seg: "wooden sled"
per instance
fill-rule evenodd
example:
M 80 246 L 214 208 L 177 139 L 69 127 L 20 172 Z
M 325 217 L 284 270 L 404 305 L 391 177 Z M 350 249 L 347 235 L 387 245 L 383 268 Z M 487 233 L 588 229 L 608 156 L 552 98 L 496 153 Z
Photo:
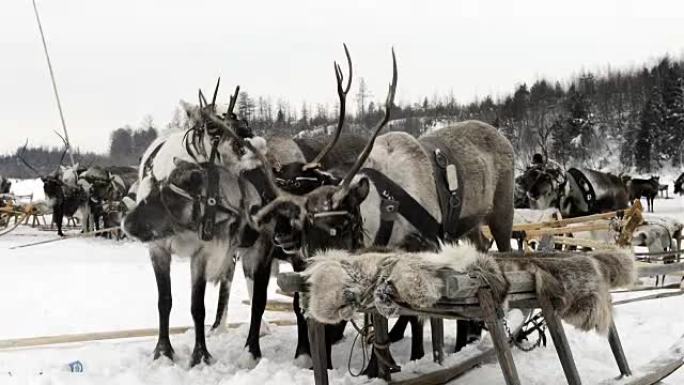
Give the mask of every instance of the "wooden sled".
M 490 289 L 480 280 L 461 273 L 445 272 L 441 278 L 444 283 L 441 301 L 431 308 L 413 309 L 402 307 L 401 314 L 432 318 L 433 338 L 433 356 L 435 361 L 441 364 L 443 356 L 443 318 L 484 320 L 493 342 L 493 348 L 485 350 L 474 357 L 448 368 L 400 381 L 392 381 L 390 367 L 386 364 L 393 361 L 389 353 L 388 321 L 372 308 L 364 310 L 372 314 L 375 339 L 373 354 L 377 356 L 377 376 L 392 384 L 410 385 L 415 384 L 442 384 L 450 381 L 483 362 L 488 358 L 496 357 L 507 385 L 521 385 L 504 325 L 504 310 L 494 300 Z M 560 318 L 550 299 L 536 296 L 534 276 L 528 272 L 518 271 L 505 274 L 510 284 L 508 300 L 509 309 L 541 309 L 568 384 L 578 385 L 582 383 Z M 608 341 L 621 377 L 620 384 L 643 385 L 655 384 L 684 364 L 684 340 L 680 340 L 664 354 L 633 374 L 621 344 L 617 328 L 614 323 L 609 327 Z M 315 385 L 328 385 L 324 324 L 310 318 L 308 322 Z M 278 286 L 285 292 L 305 292 L 307 285 L 303 277 L 297 273 L 283 273 L 278 276 Z M 639 270 L 640 277 L 653 274 L 653 268 Z M 608 385 L 617 383 L 615 377 L 599 383 Z M 664 267 L 668 269 L 684 268 L 680 266 L 665 265 L 659 267 L 658 272 Z

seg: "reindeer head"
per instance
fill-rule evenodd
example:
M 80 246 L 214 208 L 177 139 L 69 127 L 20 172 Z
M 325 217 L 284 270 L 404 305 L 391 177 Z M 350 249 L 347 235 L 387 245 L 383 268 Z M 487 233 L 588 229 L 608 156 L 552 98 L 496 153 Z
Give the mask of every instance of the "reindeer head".
M 522 183 L 525 187 L 527 196 L 530 202 L 530 207 L 534 209 L 543 209 L 556 206 L 559 193 L 563 186 L 562 175 L 560 170 L 534 167 L 527 170 L 522 177 Z
M 197 232 L 203 240 L 212 239 L 215 226 L 228 231 L 222 231 L 222 238 L 229 237 L 229 241 L 236 244 L 242 228 L 242 201 L 245 193 L 238 179 L 241 168 L 250 162 L 263 160 L 263 148 L 257 148 L 264 142 L 262 138 L 254 138 L 245 128 L 247 123 L 237 118 L 233 111 L 239 92 L 239 86 L 231 97 L 227 112 L 221 118 L 217 115 L 215 105 L 219 82 L 211 104 L 207 103 L 201 91 L 199 107 L 187 111 L 193 115 L 195 123 L 189 130 L 152 143 L 141 160 L 139 187 L 136 196 L 137 203 L 123 220 L 122 227 L 126 233 L 145 242 L 161 239 L 177 234 Z
M 338 185 L 332 186 L 322 186 L 302 196 L 294 196 L 290 194 L 282 194 L 252 216 L 252 221 L 258 226 L 262 226 L 266 223 L 273 223 L 273 220 L 287 221 L 289 226 L 302 235 L 302 240 L 308 250 L 314 250 L 332 248 L 359 248 L 362 244 L 362 220 L 360 210 L 360 206 L 367 196 L 369 191 L 369 180 L 364 177 L 354 178 L 369 156 L 376 138 L 380 131 L 388 122 L 396 91 L 397 77 L 397 69 L 394 51 L 392 51 L 393 63 L 393 77 L 390 85 L 386 101 L 384 117 L 376 126 L 369 141 L 351 169 Z

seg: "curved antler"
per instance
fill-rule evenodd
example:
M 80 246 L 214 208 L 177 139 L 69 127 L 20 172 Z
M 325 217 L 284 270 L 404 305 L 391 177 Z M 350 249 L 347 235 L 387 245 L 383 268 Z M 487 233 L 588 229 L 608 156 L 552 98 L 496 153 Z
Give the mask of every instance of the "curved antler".
M 21 151 L 17 153 L 17 157 L 33 172 L 39 177 L 42 177 L 39 172 L 24 159 L 22 155 L 26 151 L 28 143 L 28 139 L 27 138 L 26 142 Z
M 55 130 L 55 134 L 63 141 L 65 147 L 63 152 L 60 158 L 60 160 L 59 164 L 55 170 L 56 171 L 58 170 L 61 165 L 62 167 L 63 161 L 64 159 L 66 154 L 69 149 L 69 144 L 65 138 Z
M 303 166 L 303 170 L 318 167 L 322 159 L 326 157 L 339 139 L 344 123 L 346 111 L 346 96 L 350 89 L 352 81 L 352 61 L 347 46 L 343 43 L 344 48 L 349 70 L 349 78 L 348 76 L 346 87 L 343 89 L 343 75 L 341 68 L 337 62 L 334 62 L 334 70 L 337 83 L 337 91 L 340 103 L 338 123 L 333 138 L 312 161 Z
M 340 184 L 341 189 L 335 194 L 336 198 L 340 198 L 346 195 L 353 177 L 357 174 L 369 156 L 375 141 L 379 133 L 388 122 L 390 118 L 390 112 L 394 102 L 398 77 L 396 59 L 394 49 L 392 49 L 393 69 L 393 74 L 392 81 L 389 87 L 385 105 L 385 113 L 383 119 L 376 125 L 370 138 L 364 149 L 357 159 L 354 165 L 344 178 Z

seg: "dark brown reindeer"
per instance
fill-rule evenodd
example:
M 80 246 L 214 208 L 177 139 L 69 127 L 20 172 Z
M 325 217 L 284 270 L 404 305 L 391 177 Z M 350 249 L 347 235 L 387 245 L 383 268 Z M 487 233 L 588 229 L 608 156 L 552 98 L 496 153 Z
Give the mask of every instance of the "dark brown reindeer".
M 74 216 L 82 205 L 88 202 L 88 194 L 82 187 L 76 183 L 77 175 L 78 171 L 77 166 L 69 167 L 62 166 L 64 158 L 68 149 L 66 141 L 58 134 L 65 144 L 65 148 L 61 156 L 59 164 L 54 171 L 44 176 L 24 158 L 25 151 L 28 145 L 28 140 L 22 149 L 17 155 L 21 162 L 43 181 L 43 189 L 48 205 L 52 211 L 52 222 L 56 224 L 57 228 L 57 233 L 60 237 L 64 235 L 62 229 L 64 215 L 68 218 Z M 82 218 L 89 214 L 81 212 L 82 225 L 86 218 Z
M 629 198 L 627 189 L 621 177 L 612 174 L 584 168 L 571 168 L 563 172 L 556 168 L 534 168 L 526 171 L 518 180 L 523 182 L 518 185 L 523 187 L 532 209 L 544 209 L 554 207 L 558 208 L 564 217 L 575 217 L 628 208 Z
M 397 73 L 395 60 L 393 80 L 390 86 L 385 106 L 385 115 L 375 128 L 371 138 L 352 168 L 338 186 L 323 186 L 303 196 L 281 195 L 255 214 L 252 220 L 257 224 L 271 221 L 274 216 L 285 218 L 302 234 L 303 251 L 335 247 L 352 248 L 368 247 L 383 239 L 386 246 L 417 250 L 435 248 L 439 240 L 453 240 L 465 236 L 484 249 L 479 226 L 483 223 L 489 224 L 499 250 L 509 251 L 513 212 L 513 151 L 510 143 L 491 126 L 477 121 L 462 122 L 416 139 L 405 133 L 393 132 L 377 137 L 388 122 L 396 88 Z M 459 348 L 467 343 L 466 327 L 461 327 Z
M 625 183 L 629 193 L 630 201 L 644 197 L 646 198 L 647 205 L 647 209 L 649 212 L 653 212 L 653 205 L 655 197 L 658 195 L 659 187 L 659 176 L 652 176 L 648 179 L 631 178 Z

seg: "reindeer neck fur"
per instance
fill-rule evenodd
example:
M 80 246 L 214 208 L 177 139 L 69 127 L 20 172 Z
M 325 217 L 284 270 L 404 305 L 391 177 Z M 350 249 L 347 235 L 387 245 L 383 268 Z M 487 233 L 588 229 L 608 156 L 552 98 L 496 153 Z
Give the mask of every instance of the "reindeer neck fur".
M 390 132 L 377 138 L 365 167 L 378 170 L 400 186 L 423 206 L 436 220 L 441 221 L 441 213 L 438 201 L 435 182 L 432 171 L 432 164 L 428 155 L 418 141 L 409 134 L 402 132 Z M 380 225 L 380 211 L 381 193 L 370 178 L 370 189 L 368 197 L 361 203 L 361 210 L 364 226 L 364 241 L 366 245 L 371 245 Z M 395 224 L 389 244 L 395 244 L 402 241 L 409 234 L 417 231 L 405 218 L 399 216 Z M 365 177 L 361 171 L 355 179 Z

